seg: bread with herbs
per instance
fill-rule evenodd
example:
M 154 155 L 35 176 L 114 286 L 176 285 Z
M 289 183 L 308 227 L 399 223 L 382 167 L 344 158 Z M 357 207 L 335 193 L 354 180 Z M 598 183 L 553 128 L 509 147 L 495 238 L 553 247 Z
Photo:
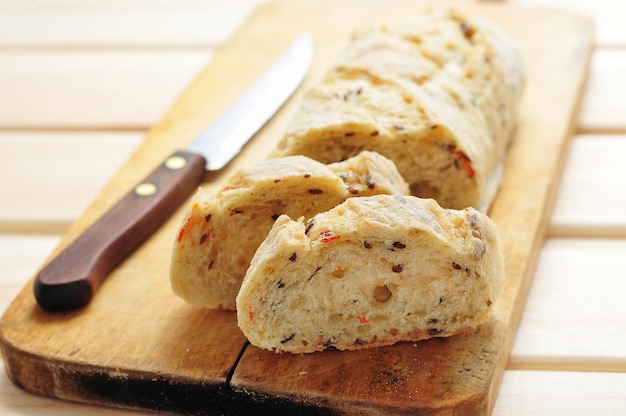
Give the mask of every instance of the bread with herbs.
M 408 186 L 391 161 L 376 153 L 367 151 L 342 162 L 326 165 L 303 156 L 293 156 L 268 160 L 243 168 L 228 179 L 224 187 L 215 194 L 209 194 L 201 190 L 193 197 L 180 227 L 174 246 L 170 271 L 170 280 L 173 291 L 187 302 L 211 308 L 234 309 L 237 292 L 256 249 L 264 239 L 275 221 L 282 214 L 307 219 L 320 212 L 331 209 L 348 198 L 361 195 L 390 194 L 409 194 Z
M 325 163 L 341 161 L 365 150 L 375 151 L 393 160 L 404 178 L 408 181 L 413 195 L 436 199 L 443 207 L 460 209 L 471 205 L 486 212 L 495 195 L 502 177 L 502 161 L 516 121 L 516 114 L 524 81 L 523 63 L 516 44 L 502 31 L 477 17 L 447 8 L 433 8 L 407 21 L 382 27 L 356 31 L 322 81 L 309 89 L 272 156 L 302 154 Z
M 309 220 L 294 220 L 285 215 L 278 218 L 253 258 L 237 297 L 238 325 L 252 344 L 265 349 L 295 353 L 308 353 L 332 347 L 342 350 L 349 350 L 388 345 L 401 341 L 416 341 L 433 337 L 447 337 L 469 328 L 475 328 L 488 319 L 504 280 L 504 263 L 494 223 L 484 214 L 472 208 L 461 210 L 442 209 L 434 200 L 400 195 L 379 195 L 370 197 L 351 198 L 331 210 L 316 215 Z

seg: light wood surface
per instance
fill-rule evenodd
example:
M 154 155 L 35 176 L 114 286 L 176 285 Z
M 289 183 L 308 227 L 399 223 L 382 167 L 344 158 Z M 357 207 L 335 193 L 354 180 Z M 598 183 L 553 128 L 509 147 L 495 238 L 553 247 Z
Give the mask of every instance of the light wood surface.
M 623 49 L 617 47 L 613 49 L 605 48 L 598 48 L 593 56 L 591 75 L 587 86 L 585 99 L 582 104 L 582 109 L 579 121 L 579 133 L 623 133 L 626 129 L 626 120 L 623 116 L 624 105 L 619 103 L 620 99 L 626 92 L 626 85 L 623 81 L 623 75 L 626 71 L 626 63 Z
M 0 198 L 3 202 L 1 210 L 0 227 L 4 232 L 18 231 L 49 232 L 59 233 L 64 231 L 85 211 L 89 204 L 98 194 L 107 182 L 109 177 L 113 176 L 144 138 L 144 133 L 123 131 L 113 132 L 89 131 L 85 132 L 15 131 L 0 131 L 0 147 L 4 150 L 0 155 L 0 166 L 3 166 L 2 175 L 15 180 L 6 180 L 0 190 Z
M 556 237 L 560 236 L 577 237 L 585 236 L 594 237 L 623 237 L 626 233 L 626 211 L 623 206 L 626 187 L 626 165 L 623 159 L 626 149 L 626 135 L 594 135 L 580 135 L 574 140 L 570 149 L 564 175 L 550 225 L 550 235 Z
M 28 101 L 11 94 L 0 94 L 0 109 L 22 115 L 19 120 L 2 120 L 2 137 L 24 137 L 31 135 L 45 137 L 49 145 L 34 144 L 23 158 L 3 159 L 17 147 L 13 140 L 0 140 L 0 176 L 4 179 L 0 185 L 0 279 L 2 311 L 59 242 L 61 233 L 86 209 L 123 162 L 129 158 L 149 126 L 170 106 L 178 94 L 151 96 L 150 88 L 158 89 L 160 84 L 186 86 L 203 66 L 203 62 L 186 74 L 174 71 L 165 76 L 156 75 L 147 92 L 121 82 L 115 92 L 107 90 L 98 96 L 91 115 L 82 103 L 64 98 L 63 91 L 76 95 L 75 82 L 91 77 L 91 71 L 76 72 L 79 79 L 64 77 L 62 71 L 47 62 L 55 56 L 105 54 L 125 53 L 130 50 L 141 56 L 171 52 L 172 58 L 190 53 L 206 56 L 207 61 L 252 10 L 253 2 L 160 2 L 171 18 L 168 23 L 178 30 L 157 31 L 148 17 L 152 6 L 137 0 L 112 3 L 93 1 L 37 3 L 9 1 L 0 3 L 0 58 L 5 62 L 22 54 L 33 57 L 27 67 L 16 61 L 6 66 L 22 69 L 12 79 L 37 86 L 42 76 L 52 84 L 31 93 Z M 624 274 L 620 262 L 609 261 L 600 269 L 591 267 L 613 255 L 626 238 L 624 219 L 606 213 L 619 213 L 618 205 L 624 206 L 623 190 L 614 174 L 622 167 L 615 152 L 595 143 L 594 138 L 605 139 L 618 147 L 626 131 L 620 119 L 625 110 L 623 95 L 615 93 L 624 83 L 622 67 L 626 66 L 626 32 L 618 21 L 626 12 L 624 4 L 611 1 L 519 0 L 514 3 L 587 11 L 596 18 L 597 44 L 578 128 L 588 134 L 574 138 L 551 222 L 550 235 L 562 235 L 562 228 L 583 230 L 583 238 L 573 230 L 566 239 L 547 238 L 510 359 L 494 408 L 494 415 L 624 414 L 626 394 L 623 366 L 626 348 L 623 335 L 626 324 L 618 318 L 622 309 L 614 294 L 625 291 L 623 282 L 610 279 Z M 2 376 L 0 386 L 0 414 L 129 414 L 125 412 L 73 404 L 39 397 L 21 391 Z M 52 90 L 59 98 L 52 102 L 58 114 L 84 114 L 89 123 L 75 118 L 47 119 L 38 103 L 45 101 Z M 124 123 L 116 108 L 119 103 L 136 102 L 149 110 Z M 120 76 L 113 64 L 101 74 L 127 82 L 149 64 L 135 61 L 136 69 L 127 67 Z M 212 16 L 214 24 L 201 28 L 192 28 L 190 13 L 175 12 L 197 6 L 194 12 Z M 611 203 L 579 204 L 568 201 L 589 201 L 576 183 L 580 182 Z M 110 26 L 126 27 L 126 32 L 96 30 L 97 26 L 83 24 L 105 14 Z M 597 276 L 599 282 L 614 282 L 608 297 L 592 290 Z M 602 231 L 611 230 L 611 241 L 592 239 L 599 223 Z M 558 342 L 556 347 L 543 338 L 556 339 L 562 327 L 569 342 Z M 50 183 L 41 189 L 42 177 L 63 177 L 66 183 Z M 207 37 L 199 42 L 197 33 L 182 41 L 180 33 L 191 33 L 203 30 Z M 581 314 L 586 310 L 610 319 L 593 321 Z M 84 134 L 85 143 L 78 157 L 74 138 Z M 38 175 L 23 173 L 16 166 L 36 166 Z M 572 257 L 586 259 L 579 267 L 567 266 Z M 0 84 L 11 71 L 0 66 Z M 102 77 L 93 76 L 91 88 L 95 92 Z M 59 173 L 59 163 L 76 174 Z M 136 142 L 127 145 L 123 137 L 134 135 Z M 598 336 L 608 339 L 608 346 L 596 340 Z M 109 156 L 102 156 L 102 149 L 111 149 Z M 565 284 L 568 290 L 556 296 Z M 579 347 L 576 340 L 587 341 Z M 120 134 L 119 142 L 111 137 Z M 551 315 L 543 320 L 542 313 Z
M 625 372 L 626 368 L 624 317 L 626 313 L 626 305 L 623 301 L 622 282 L 626 272 L 624 257 L 626 250 L 626 240 L 620 239 L 549 238 L 544 244 L 538 263 L 534 281 L 509 362 L 509 368 L 590 371 L 602 371 Z M 575 280 L 575 276 L 586 276 L 586 279 Z

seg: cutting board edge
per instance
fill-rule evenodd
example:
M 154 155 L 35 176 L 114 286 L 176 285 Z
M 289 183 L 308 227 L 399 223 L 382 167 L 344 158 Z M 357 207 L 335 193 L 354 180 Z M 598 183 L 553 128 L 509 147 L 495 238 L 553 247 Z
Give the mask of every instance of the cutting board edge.
M 38 396 L 55 398 L 83 404 L 142 411 L 149 410 L 158 412 L 192 414 L 212 414 L 216 411 L 223 412 L 239 408 L 238 401 L 245 396 L 235 392 L 229 387 L 227 374 L 223 379 L 208 383 L 206 379 L 196 379 L 176 377 L 166 374 L 155 374 L 149 371 L 114 369 L 89 364 L 42 357 L 2 341 L 0 345 L 5 362 L 5 371 L 12 383 L 20 388 Z

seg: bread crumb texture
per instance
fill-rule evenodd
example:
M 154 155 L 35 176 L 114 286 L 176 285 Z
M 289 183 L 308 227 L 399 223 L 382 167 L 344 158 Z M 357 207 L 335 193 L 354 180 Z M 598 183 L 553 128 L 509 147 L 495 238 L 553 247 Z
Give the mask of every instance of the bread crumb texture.
M 286 214 L 293 218 L 309 218 L 317 213 L 331 209 L 348 198 L 362 195 L 389 194 L 409 194 L 408 185 L 400 175 L 392 162 L 379 154 L 365 151 L 356 156 L 342 162 L 326 165 L 304 156 L 293 156 L 268 160 L 242 169 L 229 178 L 226 185 L 216 194 L 207 194 L 201 190 L 192 199 L 178 233 L 174 245 L 170 273 L 170 280 L 173 291 L 187 302 L 211 308 L 235 309 L 235 299 L 243 278 L 256 249 L 266 237 L 274 222 L 280 215 Z
M 318 214 L 307 220 L 294 220 L 285 215 L 279 217 L 254 256 L 237 297 L 237 317 L 240 328 L 253 345 L 278 352 L 307 353 L 334 347 L 341 350 L 351 350 L 392 344 L 401 341 L 416 341 L 432 337 L 447 337 L 468 328 L 475 328 L 488 319 L 504 280 L 504 263 L 494 223 L 484 214 L 472 208 L 460 210 L 443 209 L 434 200 L 400 195 L 379 195 L 370 197 L 351 198 L 329 211 Z
M 278 156 L 302 154 L 325 163 L 341 161 L 365 150 L 375 151 L 393 160 L 403 177 L 408 181 L 413 195 L 436 199 L 443 207 L 460 209 L 473 206 L 485 211 L 494 197 L 499 180 L 497 167 L 502 158 L 515 123 L 517 108 L 524 81 L 523 64 L 517 47 L 509 37 L 487 22 L 452 9 L 433 8 L 413 19 L 395 25 L 356 31 L 324 78 L 307 92 L 273 155 Z

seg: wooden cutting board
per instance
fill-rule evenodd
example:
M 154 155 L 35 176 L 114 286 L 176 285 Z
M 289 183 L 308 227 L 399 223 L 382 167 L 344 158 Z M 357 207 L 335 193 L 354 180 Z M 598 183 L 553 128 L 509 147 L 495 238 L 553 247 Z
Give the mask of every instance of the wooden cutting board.
M 251 347 L 237 328 L 235 313 L 206 310 L 188 305 L 171 293 L 168 274 L 170 253 L 185 206 L 178 210 L 142 247 L 120 265 L 105 282 L 93 302 L 82 310 L 61 314 L 48 314 L 37 307 L 29 283 L 11 304 L 1 321 L 1 344 L 8 375 L 18 385 L 35 393 L 80 402 L 190 414 L 255 413 L 265 410 L 295 413 L 473 415 L 488 414 L 494 403 L 527 294 L 577 113 L 592 48 L 592 23 L 586 18 L 556 11 L 520 8 L 496 2 L 454 2 L 495 22 L 516 38 L 524 53 L 528 73 L 519 126 L 506 162 L 505 182 L 489 214 L 499 227 L 507 266 L 505 287 L 494 308 L 494 317 L 477 331 L 448 338 L 352 352 L 327 351 L 308 355 L 277 354 Z M 56 251 L 64 247 L 172 151 L 190 141 L 252 83 L 302 29 L 312 33 L 316 44 L 314 64 L 304 86 L 225 171 L 206 175 L 206 189 L 219 188 L 237 168 L 264 159 L 276 143 L 299 102 L 306 85 L 319 79 L 335 58 L 354 28 L 396 22 L 419 11 L 428 1 L 405 0 L 365 1 L 280 1 L 262 6 L 213 60 L 159 123 L 150 130 L 143 144 L 67 234 Z

